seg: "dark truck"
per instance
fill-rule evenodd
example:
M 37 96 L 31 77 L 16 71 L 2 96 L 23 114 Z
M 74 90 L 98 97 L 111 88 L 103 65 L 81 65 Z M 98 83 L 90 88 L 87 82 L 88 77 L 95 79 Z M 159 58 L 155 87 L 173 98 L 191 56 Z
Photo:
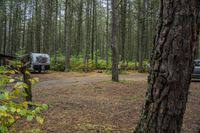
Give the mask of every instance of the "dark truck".
M 38 71 L 39 73 L 47 71 L 50 69 L 50 56 L 48 54 L 38 53 L 30 53 L 25 55 L 21 58 L 22 62 L 28 63 L 29 65 L 29 69 L 34 72 Z
M 200 79 L 200 59 L 196 60 L 194 60 L 194 69 L 192 74 L 192 78 L 196 79 Z

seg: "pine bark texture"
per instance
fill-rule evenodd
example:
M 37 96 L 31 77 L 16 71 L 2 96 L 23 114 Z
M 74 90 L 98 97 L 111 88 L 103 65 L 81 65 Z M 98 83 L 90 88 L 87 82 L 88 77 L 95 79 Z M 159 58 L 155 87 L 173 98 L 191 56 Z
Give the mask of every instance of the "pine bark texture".
M 197 24 L 200 2 L 199 0 L 160 0 L 160 21 L 157 27 L 157 33 L 155 37 L 153 50 L 151 60 L 151 69 L 148 82 L 148 86 L 147 90 L 146 99 L 140 120 L 134 132 L 135 133 L 180 133 L 182 125 L 184 113 L 186 109 L 186 105 L 187 101 L 188 93 L 193 65 L 194 54 L 195 48 L 195 43 L 197 39 L 199 26 Z

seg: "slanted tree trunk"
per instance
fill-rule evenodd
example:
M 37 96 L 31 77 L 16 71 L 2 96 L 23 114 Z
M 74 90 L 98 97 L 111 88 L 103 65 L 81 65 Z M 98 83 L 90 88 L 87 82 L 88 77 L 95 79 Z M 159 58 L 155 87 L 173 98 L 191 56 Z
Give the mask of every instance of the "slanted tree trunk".
M 117 3 L 117 0 L 113 0 L 111 1 L 112 11 L 112 33 L 111 42 L 112 58 L 112 80 L 118 82 L 119 80 L 119 76 L 118 72 L 119 74 L 118 70 L 119 72 L 118 67 L 118 52 L 116 40 L 117 34 L 117 26 L 116 22 L 117 22 L 116 10 L 117 6 L 116 7 Z
M 200 1 L 196 0 L 161 0 L 160 15 L 160 20 L 159 24 L 157 28 L 157 33 L 155 37 L 154 45 L 151 62 L 151 70 L 149 78 L 146 99 L 140 120 L 134 133 L 180 133 L 182 125 L 184 113 L 185 112 L 188 94 L 188 91 L 190 83 L 193 64 L 194 52 L 195 43 L 197 39 L 197 15 L 200 11 L 199 9 L 200 5 Z

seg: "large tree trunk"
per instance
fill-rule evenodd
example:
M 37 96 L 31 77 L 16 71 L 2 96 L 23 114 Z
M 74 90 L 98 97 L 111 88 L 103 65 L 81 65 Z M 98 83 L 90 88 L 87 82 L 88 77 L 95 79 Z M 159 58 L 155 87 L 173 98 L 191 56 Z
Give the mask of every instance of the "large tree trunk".
M 197 15 L 199 12 L 199 7 L 200 5 L 199 0 L 161 0 L 160 16 L 160 20 L 159 24 L 157 28 L 157 34 L 155 38 L 154 46 L 151 65 L 151 70 L 149 78 L 146 99 L 139 123 L 134 133 L 180 133 L 182 125 L 184 112 L 185 112 L 187 99 L 188 95 L 188 91 L 190 83 L 193 64 L 194 53 L 194 49 L 195 43 L 197 39 Z

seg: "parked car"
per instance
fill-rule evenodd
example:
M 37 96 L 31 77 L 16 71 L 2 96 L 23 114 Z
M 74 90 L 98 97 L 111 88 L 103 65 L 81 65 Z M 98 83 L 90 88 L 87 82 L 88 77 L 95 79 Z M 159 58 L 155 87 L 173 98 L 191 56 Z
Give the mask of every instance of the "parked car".
M 200 59 L 198 60 L 194 60 L 194 70 L 192 74 L 192 78 L 200 79 Z
M 24 62 L 28 62 L 29 64 L 29 69 L 34 72 L 37 71 L 40 73 L 43 71 L 44 72 L 50 69 L 50 56 L 48 54 L 38 53 L 31 53 L 24 55 L 22 58 L 23 61 L 24 59 Z

